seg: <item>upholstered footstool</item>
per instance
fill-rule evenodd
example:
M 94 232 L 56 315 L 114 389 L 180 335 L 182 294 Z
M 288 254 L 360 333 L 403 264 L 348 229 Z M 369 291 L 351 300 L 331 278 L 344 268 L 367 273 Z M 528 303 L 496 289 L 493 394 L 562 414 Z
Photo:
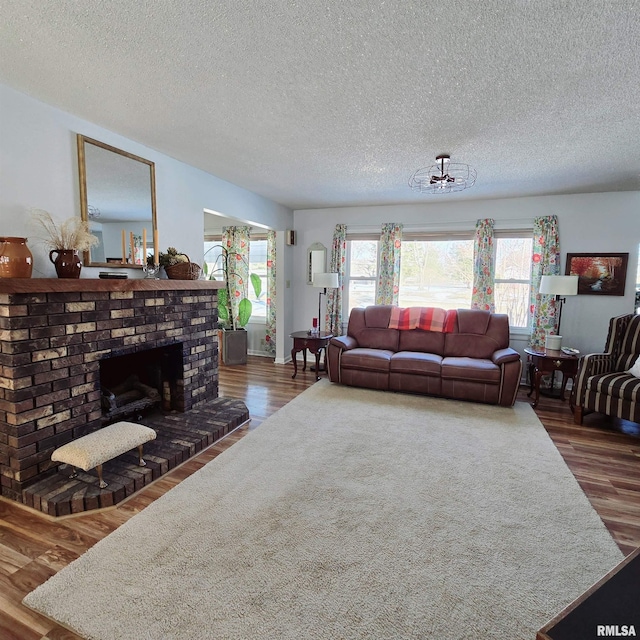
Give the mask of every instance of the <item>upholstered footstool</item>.
M 147 465 L 143 458 L 143 444 L 156 438 L 156 433 L 153 429 L 136 423 L 121 421 L 104 427 L 94 432 L 70 442 L 57 449 L 52 453 L 51 460 L 71 465 L 74 469 L 71 478 L 76 477 L 78 468 L 87 471 L 96 467 L 100 488 L 104 488 L 108 485 L 102 478 L 102 464 L 137 447 L 140 467 Z

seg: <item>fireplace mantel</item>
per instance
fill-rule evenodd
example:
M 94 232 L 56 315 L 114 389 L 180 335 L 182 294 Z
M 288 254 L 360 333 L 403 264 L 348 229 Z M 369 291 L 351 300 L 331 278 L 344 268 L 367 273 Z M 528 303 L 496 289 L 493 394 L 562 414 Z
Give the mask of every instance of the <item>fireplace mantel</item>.
M 221 289 L 226 284 L 222 281 L 198 280 L 142 279 L 109 279 L 89 278 L 69 279 L 47 278 L 10 278 L 8 279 L 0 279 L 0 294 L 25 294 L 79 292 L 118 292 L 141 291 L 168 291 Z

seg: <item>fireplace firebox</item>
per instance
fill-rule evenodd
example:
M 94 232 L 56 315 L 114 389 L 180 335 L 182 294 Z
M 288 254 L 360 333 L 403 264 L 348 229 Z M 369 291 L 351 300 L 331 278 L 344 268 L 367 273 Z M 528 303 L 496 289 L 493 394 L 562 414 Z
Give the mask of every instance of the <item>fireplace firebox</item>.
M 164 411 L 181 410 L 179 389 L 182 388 L 184 367 L 182 342 L 169 345 L 122 354 L 114 354 L 99 361 L 102 416 L 103 425 L 122 419 L 128 419 L 132 417 L 139 419 L 148 411 L 155 408 L 160 408 Z

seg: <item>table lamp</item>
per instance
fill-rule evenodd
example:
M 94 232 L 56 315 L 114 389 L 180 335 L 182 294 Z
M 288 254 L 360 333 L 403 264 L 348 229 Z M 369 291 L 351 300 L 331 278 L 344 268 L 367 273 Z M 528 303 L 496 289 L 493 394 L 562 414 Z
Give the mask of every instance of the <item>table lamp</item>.
M 318 330 L 320 330 L 321 324 L 320 325 L 321 309 L 321 297 L 327 293 L 327 288 L 339 288 L 339 280 L 338 273 L 315 273 L 313 276 L 313 286 L 322 289 L 319 293 L 318 318 Z
M 558 320 L 556 330 L 557 343 L 546 347 L 552 349 L 560 349 L 561 341 L 561 336 L 560 331 L 562 308 L 563 304 L 566 300 L 566 296 L 570 296 L 577 295 L 578 289 L 578 275 L 572 275 L 565 276 L 557 275 L 542 275 L 540 283 L 539 293 L 546 295 L 555 295 L 558 306 Z

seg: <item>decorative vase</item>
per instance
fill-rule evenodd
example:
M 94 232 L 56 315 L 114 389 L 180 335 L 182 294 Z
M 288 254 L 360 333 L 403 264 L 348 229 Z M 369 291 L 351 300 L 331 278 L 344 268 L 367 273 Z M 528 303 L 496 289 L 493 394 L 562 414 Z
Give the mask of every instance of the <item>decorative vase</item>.
M 30 278 L 32 274 L 33 264 L 33 256 L 26 243 L 28 239 L 17 237 L 0 237 L 0 278 Z
M 57 250 L 55 249 L 50 251 L 49 256 L 50 261 L 54 264 L 58 278 L 79 278 L 82 266 L 79 256 L 78 251 L 73 249 Z M 52 254 L 57 254 L 57 257 L 54 259 Z

